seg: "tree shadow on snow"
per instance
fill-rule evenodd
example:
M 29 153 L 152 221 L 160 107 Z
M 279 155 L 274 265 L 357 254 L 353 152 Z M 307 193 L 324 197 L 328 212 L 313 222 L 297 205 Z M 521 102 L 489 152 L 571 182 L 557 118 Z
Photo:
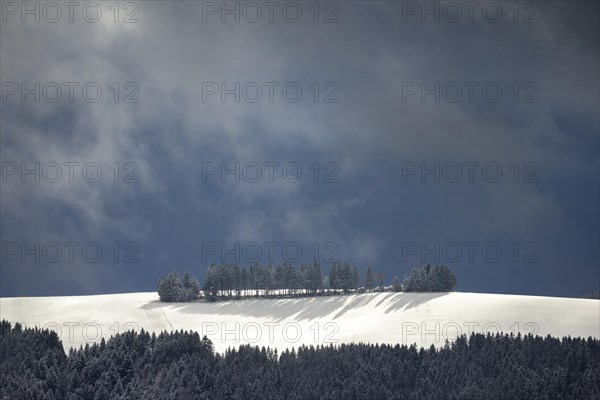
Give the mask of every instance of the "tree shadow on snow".
M 403 309 L 405 310 L 416 307 L 434 299 L 445 296 L 449 294 L 449 292 L 428 292 L 426 293 L 400 293 L 393 301 L 385 311 L 386 314 L 392 312 Z
M 367 306 L 376 308 L 385 307 L 385 313 L 416 307 L 433 299 L 448 295 L 448 293 L 387 293 L 322 296 L 306 298 L 270 299 L 249 299 L 222 301 L 211 303 L 204 302 L 182 303 L 163 303 L 159 301 L 148 302 L 140 308 L 149 311 L 164 307 L 174 308 L 181 312 L 192 315 L 226 315 L 255 318 L 263 318 L 277 322 L 287 319 L 298 321 L 327 318 L 335 320 L 349 311 Z

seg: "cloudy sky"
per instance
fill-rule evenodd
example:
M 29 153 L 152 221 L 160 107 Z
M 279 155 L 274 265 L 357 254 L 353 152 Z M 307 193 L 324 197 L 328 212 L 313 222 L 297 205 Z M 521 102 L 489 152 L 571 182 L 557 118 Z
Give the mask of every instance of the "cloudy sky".
M 369 264 L 390 280 L 421 264 L 446 264 L 457 273 L 460 291 L 577 296 L 597 290 L 600 284 L 599 235 L 599 4 L 591 1 L 443 3 L 390 1 L 288 2 L 269 3 L 160 1 L 78 3 L 70 9 L 60 3 L 3 2 L 0 29 L 1 107 L 1 296 L 65 295 L 154 290 L 158 278 L 171 270 L 189 271 L 202 278 L 211 262 L 320 262 L 325 265 L 337 259 L 365 269 Z

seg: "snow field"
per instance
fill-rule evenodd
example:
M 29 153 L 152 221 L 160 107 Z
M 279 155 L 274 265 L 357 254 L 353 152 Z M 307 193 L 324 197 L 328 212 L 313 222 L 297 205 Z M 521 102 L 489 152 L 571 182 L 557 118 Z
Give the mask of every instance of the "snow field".
M 531 296 L 470 293 L 374 293 L 291 299 L 250 299 L 209 303 L 160 303 L 155 292 L 84 296 L 54 297 L 0 298 L 0 318 L 21 323 L 28 327 L 38 327 L 56 330 L 66 349 L 99 341 L 117 333 L 133 329 L 158 333 L 165 330 L 192 330 L 211 339 L 217 351 L 247 343 L 281 350 L 302 345 L 321 345 L 357 342 L 399 344 L 416 344 L 420 346 L 441 345 L 461 334 L 497 332 L 580 337 L 600 337 L 600 301 L 596 300 Z

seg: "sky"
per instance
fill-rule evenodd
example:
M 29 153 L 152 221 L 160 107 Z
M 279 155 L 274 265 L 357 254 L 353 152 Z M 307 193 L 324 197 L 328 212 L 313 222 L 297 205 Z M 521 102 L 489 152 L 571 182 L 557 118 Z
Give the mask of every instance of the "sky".
M 449 266 L 458 277 L 458 291 L 563 296 L 581 296 L 600 288 L 600 161 L 599 3 L 591 1 L 508 2 L 304 1 L 267 3 L 177 1 L 75 2 L 72 8 L 59 3 L 1 1 L 0 78 L 2 85 L 0 132 L 0 258 L 0 296 L 48 296 L 153 291 L 160 275 L 188 270 L 202 280 L 210 263 L 267 264 L 320 262 L 326 272 L 335 260 L 384 273 L 387 281 L 407 275 L 413 267 L 428 264 Z

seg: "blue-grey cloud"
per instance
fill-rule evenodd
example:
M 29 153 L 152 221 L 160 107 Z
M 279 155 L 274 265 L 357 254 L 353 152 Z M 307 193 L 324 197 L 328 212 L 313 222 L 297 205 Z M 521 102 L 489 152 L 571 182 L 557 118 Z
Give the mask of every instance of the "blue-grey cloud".
M 497 23 L 486 22 L 478 13 L 473 23 L 423 22 L 405 15 L 404 2 L 339 2 L 338 23 L 315 23 L 305 3 L 301 22 L 220 23 L 214 15 L 202 23 L 202 2 L 139 2 L 138 24 L 113 23 L 106 15 L 100 22 L 22 23 L 12 18 L 1 24 L 1 82 L 96 82 L 104 89 L 101 101 L 92 104 L 77 96 L 74 102 L 21 101 L 17 94 L 2 102 L 2 163 L 98 162 L 104 177 L 97 183 L 74 181 L 23 183 L 14 175 L 2 183 L 2 241 L 28 244 L 72 241 L 101 243 L 104 255 L 101 262 L 36 262 L 12 256 L 2 263 L 0 288 L 3 296 L 152 290 L 157 277 L 173 269 L 189 269 L 202 276 L 209 261 L 203 262 L 203 243 L 300 243 L 306 262 L 315 255 L 315 241 L 321 261 L 333 251 L 336 257 L 363 267 L 370 264 L 390 277 L 403 274 L 422 261 L 417 255 L 403 261 L 402 243 L 495 242 L 506 252 L 498 263 L 463 258 L 454 265 L 463 290 L 576 295 L 596 288 L 598 280 L 598 122 L 598 4 L 591 2 L 537 2 L 536 23 L 513 22 L 510 6 L 503 5 L 503 18 Z M 418 173 L 403 180 L 403 168 L 410 163 L 499 163 L 504 175 L 498 184 L 483 181 L 479 168 L 474 182 L 421 183 Z M 302 167 L 303 178 L 295 184 L 279 175 L 270 183 L 265 173 L 259 182 L 221 182 L 218 174 L 202 178 L 206 162 L 226 165 L 271 162 L 295 162 Z M 474 101 L 450 102 L 419 101 L 419 95 L 402 98 L 407 82 L 435 84 L 478 82 Z M 203 82 L 256 83 L 264 89 L 261 101 L 221 102 L 218 94 L 203 100 Z M 123 264 L 125 249 L 119 248 L 118 263 L 112 262 L 114 243 L 137 243 L 139 264 Z M 135 162 L 137 183 L 114 183 L 110 166 L 119 161 L 120 182 L 129 171 L 123 169 L 126 162 Z M 504 91 L 498 103 L 486 102 L 479 89 L 487 82 L 496 82 Z M 298 103 L 285 102 L 280 87 L 294 81 L 304 90 Z M 522 263 L 531 241 L 539 247 L 537 263 Z M 535 163 L 537 183 L 523 183 L 528 163 Z M 278 82 L 273 103 L 269 102 L 265 82 Z M 334 162 L 336 183 L 322 183 Z M 338 87 L 337 103 L 321 102 Z M 137 103 L 122 103 L 135 86 Z M 119 103 L 113 102 L 114 82 L 120 82 Z M 319 103 L 313 102 L 314 82 L 319 82 Z M 314 163 L 318 161 L 319 183 L 314 183 Z M 527 94 L 539 102 L 522 102 Z M 516 161 L 519 181 L 513 181 Z M 518 255 L 509 247 L 517 242 Z

